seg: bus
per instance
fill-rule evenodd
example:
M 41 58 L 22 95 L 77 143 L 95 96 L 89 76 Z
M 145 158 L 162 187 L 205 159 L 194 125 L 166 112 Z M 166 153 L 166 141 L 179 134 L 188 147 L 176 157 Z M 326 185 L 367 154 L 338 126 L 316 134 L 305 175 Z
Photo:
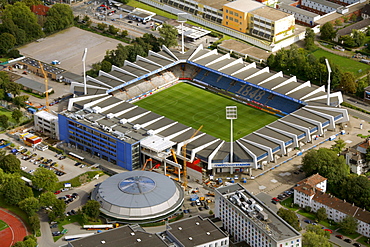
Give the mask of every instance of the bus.
M 72 235 L 66 236 L 64 237 L 65 241 L 70 241 L 75 240 L 81 238 L 87 237 L 96 234 L 94 233 L 85 233 L 83 234 Z
M 113 224 L 104 224 L 100 225 L 83 225 L 83 228 L 87 230 L 107 230 L 112 229 L 114 228 Z

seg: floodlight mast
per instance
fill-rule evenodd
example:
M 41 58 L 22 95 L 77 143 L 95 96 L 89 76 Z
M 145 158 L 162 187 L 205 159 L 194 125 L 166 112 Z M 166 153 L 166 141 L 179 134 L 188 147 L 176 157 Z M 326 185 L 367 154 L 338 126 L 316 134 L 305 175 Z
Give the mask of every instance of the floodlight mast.
M 182 23 L 181 24 L 181 53 L 183 54 L 185 53 L 184 48 L 184 30 L 183 25 L 185 21 L 186 23 L 187 19 L 186 20 L 187 13 L 178 13 L 178 22 Z
M 86 78 L 86 66 L 85 62 L 87 53 L 87 48 L 85 48 L 84 51 L 82 59 L 83 65 L 83 71 L 84 87 L 84 95 L 87 95 L 87 91 Z
M 230 164 L 233 163 L 233 120 L 236 119 L 237 119 L 237 106 L 226 106 L 226 119 L 230 120 L 231 125 L 230 126 Z M 233 168 L 234 167 L 230 166 L 230 173 L 233 174 Z
M 328 73 L 328 81 L 327 96 L 327 105 L 330 106 L 330 85 L 331 81 L 330 80 L 330 76 L 332 71 L 328 60 L 326 59 L 325 59 L 327 67 Z

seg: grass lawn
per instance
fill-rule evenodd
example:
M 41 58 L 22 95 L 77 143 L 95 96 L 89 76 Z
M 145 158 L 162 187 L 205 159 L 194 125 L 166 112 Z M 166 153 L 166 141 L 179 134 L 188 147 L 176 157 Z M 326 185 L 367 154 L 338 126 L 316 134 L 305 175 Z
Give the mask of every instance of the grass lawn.
M 280 201 L 280 204 L 287 208 L 288 209 L 293 211 L 297 211 L 299 208 L 300 207 L 295 207 L 293 206 L 292 208 L 293 202 L 293 197 L 290 197 L 282 201 Z
M 230 139 L 230 120 L 225 120 L 225 106 L 238 106 L 238 119 L 234 121 L 234 139 L 238 139 L 278 119 L 278 117 L 245 105 L 186 83 L 180 83 L 135 103 L 139 106 L 196 129 L 203 125 L 203 129 L 201 131 L 220 139 L 227 141 Z
M 146 4 L 136 1 L 130 0 L 128 4 L 127 2 L 127 5 L 138 8 L 144 9 L 155 13 L 162 16 L 172 19 L 177 19 L 177 16 L 169 13 L 165 11 L 158 9 Z
M 354 239 L 360 236 L 362 234 L 357 233 L 351 234 L 345 234 L 342 230 L 338 230 L 338 232 L 344 236 L 345 236 L 351 239 Z
M 1 231 L 7 228 L 8 226 L 4 221 L 0 220 L 0 231 Z
M 27 224 L 27 227 L 29 224 L 28 217 L 26 213 L 19 208 L 19 207 L 7 204 L 1 196 L 0 199 L 0 207 L 3 208 L 4 208 L 10 211 L 19 217 L 23 220 L 23 222 Z
M 302 209 L 298 211 L 298 215 L 299 214 L 315 222 L 316 216 L 311 213 L 307 212 Z
M 363 236 L 356 241 L 364 245 L 365 246 L 370 246 L 370 244 L 366 243 L 366 241 L 370 238 L 368 238 L 364 236 Z
M 356 78 L 362 75 L 366 74 L 366 73 L 370 68 L 370 66 L 366 64 L 344 57 L 325 51 L 321 49 L 318 49 L 312 53 L 316 58 L 324 57 L 328 58 L 328 60 L 339 66 L 342 71 L 346 71 L 354 73 L 353 74 Z M 359 70 L 363 70 L 360 73 Z
M 64 188 L 64 184 L 67 183 L 71 183 L 72 188 L 73 187 L 77 187 L 81 186 L 81 184 L 80 177 L 86 175 L 87 175 L 87 181 L 91 181 L 92 178 L 97 174 L 103 175 L 104 173 L 101 171 L 89 171 L 87 172 L 82 174 L 70 180 L 66 181 L 58 182 L 56 191 L 57 190 Z

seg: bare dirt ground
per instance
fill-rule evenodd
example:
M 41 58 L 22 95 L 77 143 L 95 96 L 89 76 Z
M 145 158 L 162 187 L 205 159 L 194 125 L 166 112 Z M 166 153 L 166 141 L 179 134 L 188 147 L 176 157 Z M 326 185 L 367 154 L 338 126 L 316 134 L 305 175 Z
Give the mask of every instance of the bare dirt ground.
M 74 27 L 70 28 L 47 37 L 43 40 L 39 42 L 34 42 L 19 48 L 20 52 L 25 56 L 31 57 L 50 64 L 54 60 L 58 60 L 62 63 L 58 66 L 75 74 L 82 75 L 83 70 L 82 63 L 82 58 L 85 47 L 88 49 L 86 60 L 86 67 L 88 71 L 92 64 L 100 61 L 104 58 L 106 51 L 115 49 L 119 43 L 126 44 L 119 41 Z

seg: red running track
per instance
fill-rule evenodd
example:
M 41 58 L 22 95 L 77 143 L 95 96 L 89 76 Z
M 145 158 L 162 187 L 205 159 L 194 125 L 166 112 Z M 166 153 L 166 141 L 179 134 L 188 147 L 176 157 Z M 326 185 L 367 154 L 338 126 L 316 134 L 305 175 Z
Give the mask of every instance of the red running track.
M 9 212 L 4 210 L 5 209 L 0 209 L 0 219 L 7 223 L 9 227 L 0 232 L 0 246 L 3 247 L 8 247 L 19 241 L 23 241 L 23 239 L 28 233 L 27 229 L 23 223 L 20 219 Z

